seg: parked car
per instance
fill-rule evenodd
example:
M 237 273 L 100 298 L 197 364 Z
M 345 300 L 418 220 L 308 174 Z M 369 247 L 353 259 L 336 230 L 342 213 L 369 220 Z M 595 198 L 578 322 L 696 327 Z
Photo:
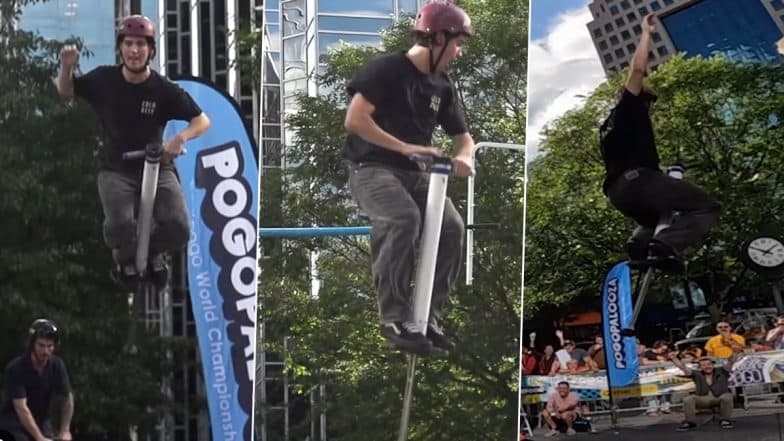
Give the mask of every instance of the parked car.
M 584 341 L 576 342 L 574 347 L 581 348 L 587 351 L 589 350 L 592 345 L 593 347 L 594 341 L 592 340 L 585 340 L 587 341 Z
M 733 332 L 744 337 L 748 344 L 757 341 L 765 336 L 770 327 L 772 319 L 776 317 L 776 308 L 757 308 L 745 310 L 735 311 L 724 319 L 730 323 L 733 327 Z M 708 339 L 717 334 L 714 323 L 708 319 L 701 319 L 694 327 L 689 330 L 684 339 L 675 342 L 675 346 L 676 350 L 680 351 L 695 343 L 703 348 Z
M 716 332 L 712 322 L 706 320 L 701 322 L 693 327 L 686 335 L 685 338 L 674 343 L 675 350 L 681 351 L 694 344 L 704 347 L 705 344 Z

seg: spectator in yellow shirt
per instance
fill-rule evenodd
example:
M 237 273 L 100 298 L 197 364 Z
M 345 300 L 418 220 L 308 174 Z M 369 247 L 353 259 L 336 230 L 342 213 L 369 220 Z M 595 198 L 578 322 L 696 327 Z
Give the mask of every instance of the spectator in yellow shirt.
M 743 336 L 731 332 L 731 323 L 724 321 L 719 321 L 716 326 L 718 334 L 707 341 L 705 347 L 708 357 L 728 358 L 737 353 L 743 353 L 745 346 L 745 340 Z

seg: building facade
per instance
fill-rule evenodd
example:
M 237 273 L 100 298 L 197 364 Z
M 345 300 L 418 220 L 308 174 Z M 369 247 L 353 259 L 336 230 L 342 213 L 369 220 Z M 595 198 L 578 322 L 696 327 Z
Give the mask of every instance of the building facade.
M 285 114 L 297 113 L 296 94 L 306 92 L 311 96 L 319 94 L 317 74 L 323 72 L 324 64 L 328 50 L 339 46 L 342 42 L 358 45 L 379 45 L 381 41 L 380 32 L 392 25 L 394 21 L 409 14 L 415 14 L 418 9 L 418 0 L 374 0 L 359 2 L 352 0 L 268 0 L 265 5 L 263 33 L 264 39 L 264 85 L 262 93 L 262 122 L 265 132 L 262 138 L 262 164 L 265 168 L 284 167 L 282 147 L 292 141 L 293 134 L 285 128 Z
M 678 52 L 691 56 L 709 57 L 719 53 L 734 61 L 776 62 L 782 59 L 775 49 L 775 43 L 784 33 L 784 0 L 742 0 L 743 7 L 738 0 L 594 0 L 588 5 L 593 19 L 587 26 L 605 72 L 610 74 L 627 68 L 630 64 L 642 31 L 641 19 L 650 13 L 656 13 L 660 24 L 652 36 L 652 45 L 649 54 L 649 68 L 654 68 Z
M 79 62 L 81 71 L 86 72 L 99 65 L 114 64 L 116 60 L 114 45 L 116 18 L 119 10 L 114 1 L 98 0 L 51 0 L 35 3 L 25 6 L 18 25 L 21 29 L 29 31 L 36 31 L 45 38 L 63 41 L 73 36 L 81 37 L 85 46 L 93 54 L 88 57 L 81 57 Z
M 262 3 L 258 0 L 140 0 L 140 13 L 157 20 L 159 54 L 154 61 L 157 70 L 171 78 L 182 76 L 195 76 L 211 81 L 220 88 L 226 90 L 239 104 L 249 126 L 255 131 L 253 77 L 249 71 L 244 78 L 235 64 L 240 56 L 238 46 L 232 42 L 240 32 L 249 30 L 255 19 L 253 12 Z

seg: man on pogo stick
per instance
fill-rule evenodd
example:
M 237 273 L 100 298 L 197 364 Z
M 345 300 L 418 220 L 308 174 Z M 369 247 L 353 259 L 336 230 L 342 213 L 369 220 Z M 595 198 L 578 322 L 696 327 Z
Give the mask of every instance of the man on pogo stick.
M 697 243 L 718 222 L 719 204 L 703 190 L 682 180 L 667 176 L 659 169 L 659 162 L 650 115 L 650 108 L 657 98 L 651 90 L 643 85 L 647 67 L 650 48 L 651 34 L 655 28 L 652 13 L 643 19 L 643 32 L 633 58 L 627 83 L 617 94 L 615 107 L 600 128 L 600 145 L 606 171 L 603 189 L 613 206 L 626 216 L 635 220 L 638 226 L 624 247 L 635 263 L 643 263 L 667 272 L 684 272 L 685 264 L 680 252 L 689 246 Z M 674 211 L 680 213 L 672 224 L 653 237 L 655 228 L 661 216 Z
M 462 219 L 450 200 L 446 201 L 435 270 L 427 337 L 418 332 L 412 316 L 412 275 L 414 271 L 416 244 L 422 230 L 428 190 L 429 176 L 410 157 L 415 154 L 440 157 L 444 152 L 430 146 L 435 128 L 439 124 L 456 144 L 452 173 L 456 176 L 468 176 L 473 173 L 472 156 L 474 147 L 455 88 L 447 72 L 448 65 L 460 55 L 462 45 L 472 33 L 471 21 L 466 12 L 453 4 L 434 2 L 424 5 L 415 21 L 415 44 L 406 52 L 384 55 L 369 62 L 348 84 L 347 90 L 351 98 L 344 125 L 349 133 L 344 150 L 350 161 L 350 191 L 360 207 L 372 220 L 371 246 L 374 283 L 377 291 L 382 334 L 396 347 L 421 356 L 442 353 L 454 347 L 454 343 L 445 337 L 439 323 L 443 307 L 459 272 L 464 228 Z
M 123 61 L 119 66 L 101 66 L 80 77 L 75 77 L 74 72 L 78 59 L 78 50 L 73 46 L 66 46 L 61 53 L 61 69 L 57 84 L 59 93 L 65 97 L 81 96 L 89 103 L 99 116 L 103 129 L 103 163 L 98 176 L 98 189 L 105 217 L 104 236 L 107 245 L 113 249 L 117 280 L 131 288 L 138 277 L 134 263 L 136 251 L 136 219 L 134 213 L 140 192 L 144 159 L 122 160 L 123 152 L 145 149 L 146 144 L 161 142 L 165 126 L 169 120 L 189 120 L 189 126 L 165 142 L 162 162 L 159 171 L 157 192 L 153 210 L 154 226 L 150 236 L 148 273 L 155 284 L 160 287 L 165 286 L 168 276 L 164 253 L 183 249 L 189 238 L 189 219 L 176 170 L 171 160 L 184 152 L 184 143 L 203 134 L 210 127 L 210 120 L 184 90 L 150 68 L 149 63 L 156 53 L 155 31 L 152 21 L 140 15 L 133 15 L 122 20 L 116 39 L 116 47 Z

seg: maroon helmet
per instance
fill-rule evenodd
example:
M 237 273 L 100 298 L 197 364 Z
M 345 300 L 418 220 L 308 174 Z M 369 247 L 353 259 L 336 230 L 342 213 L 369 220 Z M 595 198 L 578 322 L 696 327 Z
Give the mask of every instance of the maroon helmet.
M 432 2 L 423 6 L 416 18 L 415 27 L 415 31 L 427 34 L 435 34 L 441 32 L 454 35 L 459 34 L 463 34 L 470 37 L 473 33 L 473 31 L 470 18 L 465 11 L 452 3 L 438 2 Z
M 139 15 L 132 15 L 125 18 L 121 21 L 117 33 L 116 42 L 116 46 L 118 49 L 120 45 L 125 37 L 132 37 L 145 38 L 150 46 L 151 50 L 150 59 L 154 57 L 156 53 L 155 34 L 155 30 L 153 22 L 145 16 Z
M 118 37 L 121 38 L 126 36 L 131 37 L 138 37 L 155 39 L 155 31 L 153 23 L 149 18 L 141 15 L 130 15 L 121 21 L 118 31 Z

